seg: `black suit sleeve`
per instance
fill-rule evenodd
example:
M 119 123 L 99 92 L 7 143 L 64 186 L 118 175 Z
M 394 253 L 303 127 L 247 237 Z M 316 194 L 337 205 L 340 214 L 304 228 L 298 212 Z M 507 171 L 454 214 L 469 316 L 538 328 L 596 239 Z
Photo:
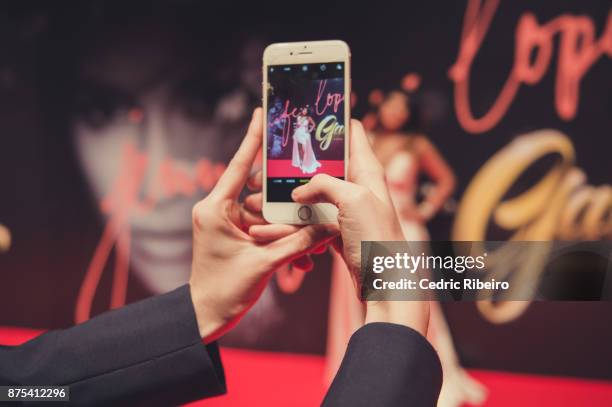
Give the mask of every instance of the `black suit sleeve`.
M 364 326 L 354 333 L 349 342 L 342 364 L 322 404 L 325 407 L 355 407 L 428 406 L 435 406 L 442 383 L 442 369 L 437 353 L 425 338 L 415 330 L 401 325 L 385 323 L 371 323 Z
M 225 379 L 217 344 L 205 345 L 201 341 L 188 285 L 167 294 L 151 298 L 98 316 L 87 322 L 65 330 L 51 331 L 17 347 L 0 347 L 0 385 L 69 385 L 71 405 L 137 405 L 141 403 L 148 405 L 175 405 L 225 392 Z

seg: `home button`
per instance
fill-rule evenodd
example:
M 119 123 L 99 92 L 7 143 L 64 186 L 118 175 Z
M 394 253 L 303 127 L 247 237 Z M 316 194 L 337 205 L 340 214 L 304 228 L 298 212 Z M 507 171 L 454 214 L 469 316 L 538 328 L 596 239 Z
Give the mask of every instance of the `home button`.
M 301 206 L 298 210 L 298 217 L 303 221 L 307 221 L 311 218 L 312 214 L 312 211 L 310 207 L 306 206 Z

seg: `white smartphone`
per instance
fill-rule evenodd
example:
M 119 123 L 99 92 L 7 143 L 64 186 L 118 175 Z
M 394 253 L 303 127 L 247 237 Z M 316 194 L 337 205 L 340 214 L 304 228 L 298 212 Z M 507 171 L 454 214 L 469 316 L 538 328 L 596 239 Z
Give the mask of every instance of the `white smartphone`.
M 263 216 L 269 223 L 302 224 L 337 222 L 337 210 L 333 205 L 325 203 L 308 205 L 297 204 L 290 198 L 293 188 L 308 182 L 316 174 L 323 173 L 342 179 L 347 176 L 348 140 L 350 117 L 350 50 L 345 42 L 338 40 L 271 44 L 265 49 L 263 59 L 263 99 L 264 121 L 263 176 Z

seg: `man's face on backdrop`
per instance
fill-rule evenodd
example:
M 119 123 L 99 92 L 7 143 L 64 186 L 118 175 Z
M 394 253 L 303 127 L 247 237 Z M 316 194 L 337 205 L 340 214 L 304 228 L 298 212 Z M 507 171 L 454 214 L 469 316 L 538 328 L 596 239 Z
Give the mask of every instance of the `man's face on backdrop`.
M 166 292 L 186 282 L 191 267 L 191 207 L 208 192 L 199 186 L 193 193 L 169 191 L 168 164 L 174 170 L 195 180 L 197 163 L 207 160 L 212 166 L 227 162 L 248 120 L 250 109 L 247 93 L 236 86 L 233 90 L 215 88 L 215 79 L 199 70 L 191 57 L 197 50 L 185 50 L 177 40 L 171 36 L 149 30 L 115 37 L 85 60 L 79 68 L 79 84 L 76 91 L 74 112 L 71 124 L 75 152 L 90 189 L 99 203 L 108 197 L 120 178 L 137 180 L 138 200 L 152 202 L 151 209 L 138 213 L 130 212 L 128 222 L 131 229 L 131 267 L 152 292 Z M 130 144 L 146 159 L 143 171 L 140 175 L 122 165 L 122 157 Z M 212 54 L 210 64 L 215 64 Z

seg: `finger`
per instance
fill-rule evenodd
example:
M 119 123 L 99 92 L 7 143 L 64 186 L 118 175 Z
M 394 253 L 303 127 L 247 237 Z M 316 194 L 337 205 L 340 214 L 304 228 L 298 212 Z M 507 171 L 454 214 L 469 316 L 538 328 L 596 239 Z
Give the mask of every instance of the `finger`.
M 338 226 L 332 224 L 317 224 L 303 227 L 296 232 L 271 243 L 264 248 L 272 258 L 276 260 L 277 265 L 283 264 L 296 258 L 311 250 L 312 248 L 325 243 L 332 239 L 339 234 Z
M 325 252 L 327 250 L 328 244 L 322 244 L 312 249 L 311 253 L 316 254 L 321 254 Z
M 261 213 L 262 211 L 263 199 L 263 195 L 260 191 L 260 193 L 256 193 L 248 195 L 245 199 L 244 202 L 244 207 L 250 211 L 255 212 Z
M 277 224 L 264 224 L 260 225 L 254 225 L 250 227 L 248 232 L 251 237 L 257 242 L 263 243 L 278 240 L 285 237 L 290 235 L 299 231 L 300 227 L 291 225 Z
M 343 255 L 344 250 L 343 243 L 342 239 L 339 237 L 331 240 L 331 242 L 330 242 L 335 251 L 341 255 Z
M 296 268 L 305 272 L 307 272 L 311 271 L 314 267 L 314 263 L 312 259 L 308 254 L 301 256 L 292 261 L 292 266 Z
M 254 192 L 258 192 L 262 190 L 262 173 L 261 169 L 250 176 L 247 182 L 247 186 L 250 190 Z
M 386 199 L 388 195 L 386 183 L 384 177 L 384 172 L 383 168 L 372 149 L 362 124 L 357 120 L 352 119 L 351 124 L 350 149 L 349 164 L 349 180 L 363 186 L 367 186 L 373 192 L 381 199 Z
M 277 224 L 269 224 L 264 220 L 265 223 L 255 224 L 255 223 L 250 227 L 248 232 L 250 236 L 254 238 L 256 242 L 262 243 L 274 241 L 282 238 L 296 232 L 301 228 L 300 226 Z M 327 249 L 329 243 L 323 243 L 313 248 L 310 252 L 314 254 L 323 254 Z
M 292 197 L 295 202 L 306 204 L 323 203 L 330 203 L 338 207 L 344 202 L 348 202 L 352 200 L 358 192 L 364 189 L 364 187 L 344 181 L 326 174 L 318 174 L 307 183 L 292 190 Z
M 256 225 L 265 225 L 268 223 L 262 216 L 260 212 L 248 210 L 243 204 L 240 209 L 240 224 L 244 230 L 248 230 L 251 226 Z
M 227 198 L 236 198 L 242 190 L 248 178 L 255 159 L 262 142 L 262 113 L 261 108 L 257 108 L 254 112 L 248 129 L 246 135 L 239 148 L 210 194 L 212 197 Z

